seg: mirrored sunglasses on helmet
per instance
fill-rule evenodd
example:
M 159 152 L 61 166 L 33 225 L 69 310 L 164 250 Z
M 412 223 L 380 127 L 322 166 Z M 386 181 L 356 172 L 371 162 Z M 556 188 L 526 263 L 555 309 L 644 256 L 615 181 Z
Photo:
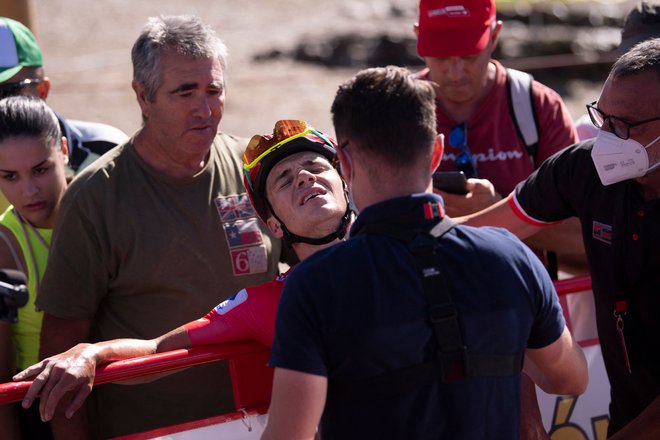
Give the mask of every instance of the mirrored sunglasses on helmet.
M 294 140 L 312 134 L 323 142 L 332 146 L 333 144 L 327 137 L 310 126 L 303 120 L 281 120 L 276 123 L 273 135 L 268 135 L 264 136 L 258 135 L 253 136 L 249 142 L 243 157 L 243 168 L 249 188 L 254 191 L 253 185 L 259 171 L 260 164 L 265 157 Z
M 301 137 L 311 132 L 311 127 L 308 127 L 306 121 L 298 120 L 284 120 L 277 123 L 275 127 L 273 135 L 256 135 L 252 137 L 247 146 L 243 157 L 244 169 L 249 171 L 268 154 L 296 138 Z

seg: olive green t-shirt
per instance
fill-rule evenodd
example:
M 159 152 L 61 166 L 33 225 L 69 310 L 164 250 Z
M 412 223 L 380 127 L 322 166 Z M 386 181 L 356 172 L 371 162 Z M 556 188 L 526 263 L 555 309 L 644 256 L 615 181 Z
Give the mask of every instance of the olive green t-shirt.
M 194 177 L 176 179 L 157 172 L 137 155 L 132 140 L 110 151 L 75 178 L 64 196 L 53 235 L 49 260 L 37 305 L 46 312 L 59 318 L 92 320 L 91 341 L 121 338 L 153 338 L 203 315 L 216 305 L 245 287 L 266 282 L 275 275 L 281 246 L 258 220 L 243 186 L 241 157 L 246 143 L 220 133 L 214 141 L 206 167 Z M 216 363 L 192 368 L 147 385 L 127 386 L 110 384 L 96 388 L 92 408 L 100 437 L 117 436 L 234 411 L 226 364 Z

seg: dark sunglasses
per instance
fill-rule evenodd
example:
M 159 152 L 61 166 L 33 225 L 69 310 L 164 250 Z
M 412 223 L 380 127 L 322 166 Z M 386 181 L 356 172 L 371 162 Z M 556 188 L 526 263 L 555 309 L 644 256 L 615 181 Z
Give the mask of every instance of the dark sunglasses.
M 25 79 L 18 82 L 9 83 L 0 85 L 0 99 L 1 99 L 13 96 L 23 95 L 25 90 L 29 88 L 38 86 L 43 80 L 36 78 L 30 79 Z
M 467 142 L 467 123 L 461 123 L 452 128 L 449 134 L 449 145 L 454 148 L 460 149 L 460 153 L 456 156 L 455 163 L 457 171 L 462 171 L 467 178 L 477 178 L 478 176 L 476 164 L 476 159 L 472 154 Z

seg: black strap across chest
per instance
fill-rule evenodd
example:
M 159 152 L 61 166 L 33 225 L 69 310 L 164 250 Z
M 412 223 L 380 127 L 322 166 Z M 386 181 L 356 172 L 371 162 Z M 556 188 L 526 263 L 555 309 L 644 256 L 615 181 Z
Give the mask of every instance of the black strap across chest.
M 472 353 L 464 344 L 456 307 L 451 298 L 445 279 L 440 270 L 440 262 L 436 250 L 440 246 L 439 239 L 456 225 L 451 219 L 445 217 L 426 230 L 405 229 L 389 223 L 376 223 L 363 226 L 359 233 L 383 235 L 405 242 L 415 258 L 428 306 L 428 320 L 433 329 L 437 347 L 435 359 L 364 380 L 352 382 L 340 382 L 330 379 L 328 386 L 328 399 L 335 401 L 352 401 L 382 399 L 394 396 L 434 382 L 449 383 L 472 377 L 502 377 L 515 375 L 522 369 L 523 353 L 508 354 L 488 353 Z

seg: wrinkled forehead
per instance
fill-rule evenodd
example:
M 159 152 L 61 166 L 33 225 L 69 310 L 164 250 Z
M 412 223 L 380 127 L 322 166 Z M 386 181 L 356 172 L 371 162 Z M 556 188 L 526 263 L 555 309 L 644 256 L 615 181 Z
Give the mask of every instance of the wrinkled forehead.
M 205 57 L 196 57 L 185 55 L 170 51 L 164 51 L 161 58 L 159 74 L 162 83 L 168 83 L 191 82 L 199 83 L 204 86 L 208 84 L 214 84 L 222 86 L 224 81 L 224 70 L 221 63 L 217 58 Z

